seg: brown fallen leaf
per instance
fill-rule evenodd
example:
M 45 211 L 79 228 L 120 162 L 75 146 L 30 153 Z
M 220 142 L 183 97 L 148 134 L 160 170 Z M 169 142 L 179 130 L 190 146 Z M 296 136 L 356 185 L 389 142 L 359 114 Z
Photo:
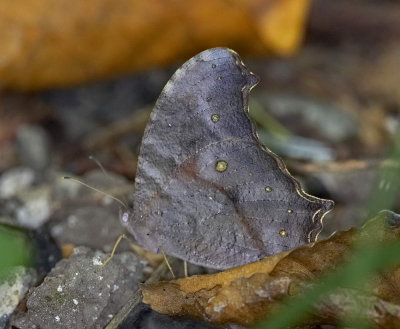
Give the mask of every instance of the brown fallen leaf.
M 159 312 L 171 315 L 188 315 L 202 318 L 217 324 L 228 323 L 236 323 L 247 326 L 255 323 L 280 306 L 280 302 L 283 298 L 296 295 L 306 287 L 312 285 L 315 279 L 333 270 L 350 259 L 356 241 L 373 238 L 384 244 L 398 238 L 400 233 L 400 216 L 390 212 L 384 212 L 370 220 L 360 232 L 354 229 L 336 234 L 326 240 L 298 248 L 291 251 L 266 258 L 259 262 L 211 275 L 195 276 L 188 278 L 142 286 L 143 301 Z M 327 323 L 333 323 L 344 314 L 348 314 L 361 300 L 369 305 L 361 310 L 366 317 L 380 328 L 397 328 L 395 324 L 400 324 L 400 285 L 400 268 L 395 268 L 375 277 L 368 296 L 345 288 L 342 294 L 336 290 L 321 303 L 315 306 L 314 320 L 323 320 Z M 387 230 L 387 222 L 392 226 Z
M 131 248 L 135 253 L 137 255 L 141 258 L 147 261 L 152 268 L 156 268 L 164 261 L 164 257 L 162 255 L 153 253 L 135 244 L 131 243 L 130 246 Z
M 193 1 L 173 0 L 116 0 L 60 1 L 44 0 L 39 3 L 33 0 L 23 1 L 0 1 L 0 42 L 2 49 L 0 56 L 0 85 L 9 88 L 32 90 L 75 84 L 167 64 L 177 60 L 187 58 L 204 49 L 219 46 L 227 46 L 246 54 L 267 54 L 288 55 L 296 51 L 302 39 L 305 19 L 311 0 L 236 0 L 232 1 L 218 0 Z

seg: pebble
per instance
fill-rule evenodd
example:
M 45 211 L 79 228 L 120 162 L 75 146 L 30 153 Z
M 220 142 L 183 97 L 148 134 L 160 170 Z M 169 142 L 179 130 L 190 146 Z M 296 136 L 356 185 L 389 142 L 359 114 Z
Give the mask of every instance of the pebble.
M 135 293 L 139 284 L 144 278 L 140 260 L 133 252 L 126 252 L 116 255 L 105 267 L 92 264 L 94 259 L 105 260 L 109 255 L 99 251 L 93 251 L 86 247 L 75 248 L 73 254 L 67 259 L 61 260 L 38 287 L 32 289 L 27 298 L 27 311 L 15 317 L 11 324 L 18 328 L 39 328 L 43 329 L 74 328 L 104 328 L 110 319 L 110 315 L 116 314 L 132 297 Z M 136 271 L 130 271 L 132 262 Z M 116 285 L 120 289 L 113 289 Z
M 6 328 L 6 324 L 9 318 L 30 287 L 35 283 L 36 279 L 36 271 L 33 269 L 19 266 L 19 267 L 14 268 L 12 272 L 10 272 L 2 282 L 4 282 L 0 286 L 0 328 Z
M 17 150 L 19 157 L 24 165 L 29 167 L 39 172 L 44 170 L 50 166 L 51 160 L 51 154 L 52 154 L 50 145 L 51 145 L 49 136 L 44 128 L 36 125 L 26 125 L 19 128 L 17 132 Z
M 17 195 L 21 191 L 25 190 L 31 186 L 35 179 L 35 172 L 31 168 L 25 167 L 17 167 L 4 172 L 0 177 L 0 198 L 10 198 Z
M 22 204 L 16 211 L 16 217 L 19 224 L 25 228 L 36 229 L 43 225 L 49 218 L 52 213 L 51 206 L 51 197 L 50 195 L 51 191 L 49 187 L 43 186 L 36 188 L 30 189 L 22 193 L 20 193 L 19 198 Z

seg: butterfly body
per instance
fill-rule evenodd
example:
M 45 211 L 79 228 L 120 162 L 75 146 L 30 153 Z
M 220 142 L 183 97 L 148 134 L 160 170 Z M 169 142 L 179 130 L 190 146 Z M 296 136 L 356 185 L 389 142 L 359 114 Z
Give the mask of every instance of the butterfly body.
M 248 95 L 259 79 L 248 71 L 236 53 L 226 48 L 215 48 L 203 52 L 186 62 L 174 75 L 165 87 L 156 104 L 145 132 L 139 157 L 135 188 L 133 213 L 129 220 L 128 227 L 141 246 L 154 252 L 162 250 L 166 253 L 200 265 L 222 269 L 241 265 L 313 241 L 321 228 L 321 218 L 334 205 L 331 201 L 319 199 L 306 194 L 295 179 L 287 171 L 281 159 L 260 144 L 248 114 Z

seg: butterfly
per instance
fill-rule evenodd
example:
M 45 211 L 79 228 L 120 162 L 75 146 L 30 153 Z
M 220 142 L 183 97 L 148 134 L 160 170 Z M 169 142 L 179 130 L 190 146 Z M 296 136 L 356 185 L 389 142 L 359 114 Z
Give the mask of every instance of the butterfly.
M 157 101 L 144 134 L 139 156 L 133 200 L 133 211 L 128 220 L 128 229 L 142 247 L 154 252 L 162 251 L 192 263 L 218 269 L 224 269 L 241 265 L 314 241 L 322 227 L 322 218 L 333 206 L 333 201 L 316 198 L 305 193 L 298 182 L 289 174 L 282 160 L 259 142 L 254 126 L 249 117 L 248 94 L 260 80 L 245 67 L 237 53 L 227 48 L 214 48 L 202 52 L 189 60 L 179 68 L 165 86 Z

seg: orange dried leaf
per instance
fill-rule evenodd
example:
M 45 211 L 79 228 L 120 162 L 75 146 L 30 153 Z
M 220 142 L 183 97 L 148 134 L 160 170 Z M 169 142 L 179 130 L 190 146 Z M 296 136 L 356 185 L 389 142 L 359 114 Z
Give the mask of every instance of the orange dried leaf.
M 237 0 L 233 1 L 215 0 L 193 1 L 149 0 L 117 0 L 57 1 L 45 0 L 38 2 L 32 0 L 26 1 L 0 1 L 0 41 L 2 48 L 0 55 L 0 85 L 9 88 L 32 90 L 75 84 L 167 64 L 177 60 L 187 58 L 204 49 L 219 46 L 227 46 L 248 54 L 269 54 L 288 55 L 296 51 L 302 38 L 304 21 L 311 0 Z
M 349 260 L 356 239 L 373 236 L 383 242 L 398 239 L 398 228 L 382 229 L 382 222 L 387 218 L 377 215 L 360 233 L 354 229 L 336 234 L 326 240 L 298 248 L 288 252 L 270 257 L 258 262 L 212 275 L 206 275 L 142 286 L 143 301 L 159 312 L 171 315 L 188 315 L 202 318 L 217 324 L 226 323 L 237 323 L 243 325 L 252 325 L 280 306 L 283 298 L 296 295 L 324 274 Z M 353 310 L 359 301 L 369 305 L 362 309 L 363 315 L 381 328 L 398 328 L 392 325 L 400 322 L 400 292 L 396 287 L 400 287 L 400 268 L 394 268 L 384 274 L 378 275 L 374 278 L 372 288 L 368 295 L 346 289 L 329 294 L 322 304 L 315 305 L 313 321 L 323 320 L 327 323 L 333 323 L 344 314 Z

